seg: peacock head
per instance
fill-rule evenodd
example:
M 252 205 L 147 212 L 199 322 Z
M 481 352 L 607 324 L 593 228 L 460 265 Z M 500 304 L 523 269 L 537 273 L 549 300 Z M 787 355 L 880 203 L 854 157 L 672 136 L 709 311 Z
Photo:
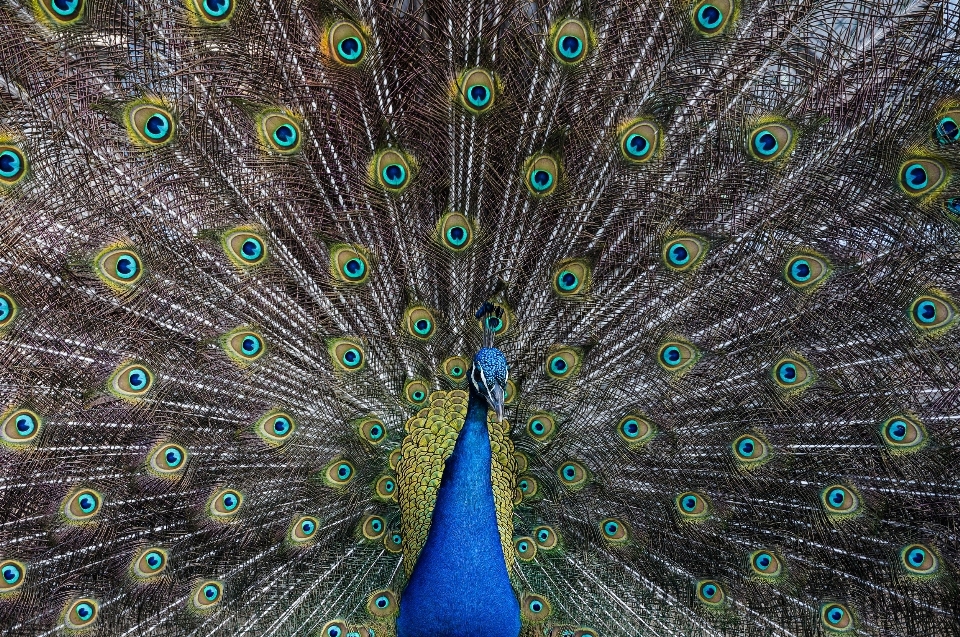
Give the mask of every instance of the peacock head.
M 491 315 L 500 318 L 503 314 L 503 309 L 486 301 L 477 311 L 476 317 L 482 321 L 484 331 L 483 338 L 483 346 L 474 356 L 470 372 L 470 380 L 473 390 L 487 401 L 490 408 L 495 412 L 498 422 L 503 420 L 504 397 L 509 374 L 508 366 L 505 355 L 498 349 L 494 347 L 494 332 L 486 318 Z

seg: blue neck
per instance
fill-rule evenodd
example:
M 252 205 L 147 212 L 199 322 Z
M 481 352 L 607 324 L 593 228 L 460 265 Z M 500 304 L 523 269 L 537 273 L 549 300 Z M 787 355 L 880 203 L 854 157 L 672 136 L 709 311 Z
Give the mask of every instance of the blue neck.
M 408 583 L 401 595 L 397 631 L 398 637 L 517 637 L 520 629 L 519 604 L 510 584 L 499 533 L 491 479 L 491 450 L 487 425 L 487 402 L 471 390 L 466 419 L 451 456 L 447 459 L 427 539 Z

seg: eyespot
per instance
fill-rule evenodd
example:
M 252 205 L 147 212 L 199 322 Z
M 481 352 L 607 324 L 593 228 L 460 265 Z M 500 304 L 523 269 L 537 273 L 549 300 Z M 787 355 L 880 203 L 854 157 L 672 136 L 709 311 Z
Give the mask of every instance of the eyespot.
M 346 624 L 340 620 L 334 620 L 324 624 L 319 633 L 319 637 L 346 637 L 348 636 Z
M 0 188 L 11 188 L 21 181 L 26 176 L 28 169 L 28 162 L 22 151 L 17 147 L 5 144 L 0 144 Z
M 301 147 L 302 133 L 300 125 L 291 117 L 281 112 L 275 111 L 261 114 L 258 118 L 259 125 L 258 130 L 263 145 L 270 150 L 285 155 L 293 154 L 299 151 Z M 203 0 L 207 2 L 217 1 L 222 2 L 231 0 Z
M 725 596 L 724 590 L 717 581 L 709 580 L 702 580 L 697 585 L 697 597 L 703 603 L 709 606 L 715 607 L 720 605 L 724 602 Z
M 80 489 L 68 496 L 65 500 L 62 506 L 62 510 L 65 517 L 72 522 L 85 522 L 89 521 L 99 513 L 102 505 L 102 496 L 97 492 L 91 489 Z
M 378 445 L 386 439 L 386 428 L 384 424 L 380 419 L 373 417 L 369 417 L 357 421 L 355 425 L 360 436 L 364 441 L 372 445 Z
M 527 471 L 529 467 L 529 460 L 528 456 L 524 453 L 519 451 L 514 451 L 513 454 L 516 466 L 516 470 L 519 475 Z
M 166 443 L 158 445 L 150 456 L 149 467 L 154 473 L 164 477 L 172 476 L 182 471 L 186 464 L 188 457 L 186 449 L 179 445 L 171 443 Z
M 732 0 L 708 0 L 694 4 L 691 15 L 694 28 L 702 35 L 710 37 L 717 35 L 724 31 L 731 20 L 735 7 Z
M 551 606 L 548 600 L 543 596 L 532 593 L 525 593 L 520 601 L 521 610 L 521 614 L 524 620 L 531 623 L 540 623 L 546 620 L 552 612 Z
M 154 547 L 143 550 L 136 555 L 131 566 L 131 570 L 134 577 L 142 580 L 151 579 L 158 576 L 166 569 L 167 563 L 167 552 L 159 548 Z
M 586 56 L 589 51 L 590 45 L 589 29 L 584 22 L 572 18 L 561 21 L 552 28 L 552 50 L 554 55 L 562 64 L 571 66 L 579 64 Z
M 18 306 L 10 295 L 0 292 L 0 330 L 12 324 L 18 312 Z
M 880 430 L 881 438 L 890 451 L 899 453 L 916 451 L 924 445 L 927 437 L 926 432 L 921 422 L 912 416 L 902 415 L 887 419 L 881 425 Z
M 199 20 L 202 25 L 209 26 L 223 25 L 227 23 L 232 16 L 235 8 L 234 0 L 188 0 L 188 5 Z
M 205 610 L 213 607 L 220 603 L 223 595 L 223 586 L 221 582 L 213 580 L 201 582 L 194 590 L 191 600 L 193 607 L 198 610 Z
M 554 289 L 557 294 L 561 296 L 570 296 L 580 294 L 586 291 L 590 276 L 590 269 L 587 263 L 581 260 L 570 260 L 561 263 L 554 273 L 553 279 Z
M 519 537 L 514 540 L 514 546 L 518 559 L 525 562 L 530 562 L 535 559 L 537 552 L 537 545 L 533 539 L 529 537 Z
M 392 470 L 396 471 L 400 461 L 402 457 L 402 451 L 399 446 L 391 451 L 388 457 L 388 464 Z
M 457 383 L 463 381 L 466 377 L 466 373 L 469 368 L 469 360 L 459 356 L 455 356 L 446 359 L 443 363 L 442 367 L 444 375 L 452 382 Z
M 230 518 L 239 513 L 243 499 L 242 494 L 233 489 L 223 489 L 215 492 L 208 504 L 208 511 L 211 517 L 222 519 Z
M 581 488 L 585 485 L 589 477 L 586 468 L 579 462 L 569 460 L 560 466 L 557 472 L 562 484 L 569 489 L 574 490 Z
M 626 160 L 632 163 L 640 164 L 645 163 L 654 157 L 660 142 L 660 128 L 656 123 L 650 120 L 641 120 L 629 126 L 620 134 L 619 143 L 621 153 Z
M 146 366 L 136 363 L 129 363 L 119 367 L 110 378 L 108 386 L 111 392 L 121 398 L 128 399 L 137 399 L 147 393 L 152 386 L 154 378 L 152 373 Z
M 859 513 L 861 506 L 859 497 L 850 489 L 841 485 L 831 485 L 822 490 L 821 495 L 821 502 L 827 514 L 833 516 L 848 516 Z
M 534 439 L 540 442 L 546 442 L 551 438 L 555 432 L 555 421 L 553 417 L 544 413 L 538 413 L 530 417 L 527 423 L 527 433 Z
M 955 110 L 944 113 L 938 117 L 934 129 L 933 138 L 943 145 L 957 142 L 960 138 L 960 110 Z
M 423 380 L 414 380 L 406 381 L 404 388 L 404 396 L 406 400 L 416 406 L 424 405 L 428 399 L 430 391 L 429 387 Z
M 154 103 L 139 103 L 128 106 L 126 112 L 126 120 L 128 133 L 134 144 L 147 148 L 164 146 L 174 139 L 176 125 L 172 113 L 166 108 Z
M 54 26 L 67 26 L 78 22 L 83 16 L 86 4 L 86 0 L 39 0 L 38 4 L 41 8 L 45 16 L 52 22 Z
M 378 480 L 375 486 L 375 491 L 378 498 L 387 501 L 395 501 L 397 497 L 397 486 L 395 480 L 390 476 L 381 476 Z
M 349 22 L 341 21 L 330 26 L 328 40 L 333 59 L 346 66 L 355 66 L 361 63 L 365 57 L 366 49 L 365 39 L 359 29 Z
M 939 560 L 932 550 L 926 546 L 921 544 L 910 544 L 900 549 L 900 559 L 901 565 L 910 575 L 928 576 L 935 575 L 939 569 Z
M 463 72 L 457 82 L 457 93 L 460 103 L 465 107 L 467 111 L 475 115 L 488 111 L 494 105 L 496 94 L 496 84 L 491 74 L 483 69 L 477 68 Z
M 314 537 L 319 526 L 318 520 L 311 516 L 296 516 L 291 524 L 288 536 L 293 543 L 300 544 L 311 541 Z
M 7 413 L 0 431 L 3 441 L 14 447 L 26 445 L 35 441 L 43 426 L 43 420 L 34 411 L 24 408 L 17 408 Z
M 328 352 L 334 365 L 335 371 L 352 373 L 364 369 L 366 361 L 364 348 L 358 340 L 350 338 L 341 338 L 328 341 Z
M 706 518 L 710 515 L 712 508 L 708 499 L 704 494 L 696 492 L 684 492 L 675 497 L 675 503 L 676 508 L 682 519 L 691 520 L 697 520 Z
M 648 442 L 654 437 L 656 430 L 652 423 L 646 418 L 636 415 L 631 414 L 622 418 L 617 425 L 617 431 L 620 437 L 631 447 L 639 447 Z
M 436 232 L 439 243 L 446 248 L 456 253 L 460 253 L 469 248 L 473 240 L 473 229 L 472 224 L 466 216 L 457 212 L 448 212 L 439 220 Z
M 808 386 L 814 382 L 815 376 L 813 368 L 806 362 L 797 357 L 790 356 L 782 359 L 775 363 L 772 369 L 773 378 L 776 383 L 781 389 L 791 391 L 798 391 Z
M 766 440 L 756 433 L 748 433 L 740 436 L 733 441 L 731 448 L 734 456 L 740 465 L 746 468 L 752 468 L 761 465 L 769 459 L 770 453 L 770 448 Z
M 411 182 L 411 169 L 409 161 L 404 155 L 394 150 L 386 150 L 378 154 L 374 162 L 376 178 L 382 187 L 392 194 L 400 194 Z
M 68 603 L 64 611 L 63 618 L 63 623 L 66 628 L 72 630 L 78 630 L 92 625 L 97 619 L 99 607 L 97 602 L 91 598 L 81 598 Z
M 259 359 L 265 352 L 265 345 L 261 336 L 255 332 L 244 328 L 238 328 L 222 336 L 221 344 L 228 356 L 237 363 L 246 364 Z
M 277 446 L 281 445 L 289 439 L 296 427 L 294 419 L 288 414 L 284 412 L 271 412 L 258 420 L 255 426 L 255 432 L 268 444 L 272 446 Z
M 612 544 L 626 544 L 630 538 L 627 525 L 621 520 L 617 518 L 608 518 L 600 521 L 600 528 L 603 536 L 606 541 Z
M 690 235 L 677 237 L 664 242 L 662 256 L 665 265 L 670 269 L 677 272 L 685 272 L 693 270 L 701 263 L 707 252 L 708 246 L 707 242 L 701 238 Z
M 393 617 L 399 610 L 396 596 L 392 591 L 384 589 L 372 593 L 368 599 L 367 608 L 368 612 L 373 616 L 379 618 Z
M 242 229 L 235 229 L 224 234 L 222 242 L 225 252 L 232 262 L 238 266 L 244 268 L 258 265 L 264 262 L 267 256 L 267 247 L 263 237 L 251 231 Z
M 533 476 L 525 475 L 521 475 L 518 480 L 517 484 L 524 500 L 528 500 L 537 495 L 539 488 L 538 481 Z
M 911 305 L 909 312 L 914 325 L 920 329 L 927 332 L 944 330 L 952 326 L 956 319 L 957 313 L 952 301 L 945 297 L 931 293 L 919 296 Z
M 579 352 L 573 348 L 569 347 L 558 347 L 549 352 L 546 358 L 545 370 L 549 377 L 558 380 L 563 380 L 574 376 L 579 370 L 581 362 L 581 356 Z
M 831 273 L 831 268 L 825 258 L 808 253 L 802 253 L 788 259 L 783 272 L 786 282 L 793 287 L 805 291 L 811 291 L 824 282 Z
M 785 123 L 770 123 L 754 129 L 749 135 L 748 150 L 751 156 L 755 159 L 762 162 L 770 162 L 781 158 L 791 149 L 793 142 L 793 129 Z
M 924 158 L 910 159 L 901 165 L 899 173 L 899 184 L 906 194 L 916 197 L 929 193 L 944 183 L 947 175 L 947 169 L 938 161 Z
M 517 387 L 513 380 L 508 380 L 504 388 L 504 405 L 511 405 L 514 401 L 516 397 L 517 393 Z
M 328 486 L 341 487 L 348 485 L 355 476 L 355 469 L 351 462 L 342 459 L 332 461 L 323 471 L 324 480 Z
M 26 569 L 23 564 L 14 560 L 5 560 L 0 563 L 0 595 L 4 595 L 12 593 L 20 588 L 23 584 L 25 580 Z
M 386 531 L 386 525 L 385 521 L 382 517 L 374 515 L 368 515 L 363 520 L 361 524 L 361 531 L 364 538 L 371 541 L 377 541 L 383 538 Z
M 694 365 L 700 357 L 700 353 L 693 345 L 677 340 L 672 340 L 664 343 L 660 346 L 658 353 L 658 362 L 662 368 L 671 373 L 679 373 L 688 369 Z
M 387 551 L 394 553 L 400 553 L 402 550 L 402 542 L 403 544 L 402 536 L 399 532 L 394 531 L 384 535 L 384 545 Z
M 548 155 L 536 155 L 527 160 L 527 166 L 525 174 L 525 183 L 530 193 L 536 196 L 545 196 L 551 194 L 556 188 L 559 172 L 559 166 L 556 160 Z
M 333 277 L 340 282 L 355 284 L 360 284 L 365 282 L 369 276 L 370 272 L 369 260 L 364 251 L 357 246 L 339 245 L 331 248 L 331 269 Z
M 820 613 L 820 617 L 821 625 L 829 632 L 839 633 L 853 631 L 854 625 L 852 615 L 847 607 L 838 603 L 829 603 L 821 606 Z
M 534 529 L 533 533 L 533 537 L 537 545 L 538 549 L 548 551 L 557 547 L 559 541 L 559 537 L 553 528 L 549 526 L 541 526 Z
M 513 316 L 511 310 L 503 303 L 498 304 L 504 311 L 502 316 L 490 315 L 484 317 L 482 322 L 478 319 L 481 329 L 485 323 L 491 329 L 496 336 L 500 336 L 508 332 L 512 325 L 513 321 Z
M 99 278 L 111 288 L 122 291 L 130 288 L 139 281 L 143 273 L 143 266 L 140 258 L 133 250 L 126 248 L 115 248 L 103 251 L 95 258 L 95 271 Z
M 429 340 L 434 334 L 436 330 L 436 320 L 431 312 L 426 308 L 422 306 L 413 306 L 406 310 L 404 316 L 404 325 L 409 335 L 418 340 L 425 341 Z
M 783 572 L 783 566 L 782 561 L 775 552 L 766 549 L 762 549 L 752 552 L 749 556 L 749 563 L 752 573 L 757 577 L 768 580 L 777 578 L 781 576 Z

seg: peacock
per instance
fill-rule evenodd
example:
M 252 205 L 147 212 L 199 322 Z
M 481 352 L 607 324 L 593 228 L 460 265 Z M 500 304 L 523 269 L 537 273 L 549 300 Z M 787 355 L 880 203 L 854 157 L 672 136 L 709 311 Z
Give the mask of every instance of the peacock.
M 960 5 L 934 0 L 5 0 L 0 7 L 0 636 L 455 637 L 959 636 L 960 618 Z

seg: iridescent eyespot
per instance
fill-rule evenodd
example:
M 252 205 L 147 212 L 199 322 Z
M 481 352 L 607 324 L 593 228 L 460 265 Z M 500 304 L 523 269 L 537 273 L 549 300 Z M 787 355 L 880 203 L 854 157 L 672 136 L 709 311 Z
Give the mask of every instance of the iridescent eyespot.
M 478 319 L 478 324 L 483 328 L 484 324 L 491 329 L 496 336 L 500 336 L 508 332 L 512 325 L 513 321 L 513 316 L 512 312 L 506 304 L 498 302 L 498 306 L 504 310 L 502 316 L 492 315 L 484 316 L 482 320 Z
M 319 526 L 318 520 L 311 516 L 296 516 L 291 523 L 288 534 L 289 540 L 295 544 L 301 544 L 311 541 L 314 537 Z
M 333 59 L 346 66 L 354 66 L 363 61 L 366 51 L 366 42 L 361 32 L 355 25 L 345 21 L 341 21 L 333 24 L 329 29 L 328 42 Z
M 221 345 L 228 356 L 235 362 L 244 365 L 260 358 L 265 352 L 265 345 L 262 337 L 255 332 L 246 328 L 238 328 L 226 334 L 221 338 Z
M 223 593 L 223 586 L 221 582 L 213 580 L 202 582 L 194 588 L 194 592 L 191 598 L 192 607 L 196 610 L 204 610 L 212 608 L 221 601 Z
M 5 560 L 0 563 L 0 596 L 6 595 L 12 593 L 20 588 L 24 584 L 26 571 L 25 566 L 21 563 L 14 560 Z
M 19 182 L 26 176 L 28 169 L 28 162 L 22 151 L 17 147 L 6 144 L 0 144 L 0 189 L 11 188 Z
M 243 498 L 241 493 L 233 489 L 223 489 L 215 492 L 208 503 L 208 512 L 211 517 L 218 519 L 227 519 L 232 517 L 239 513 Z
M 899 173 L 899 184 L 907 195 L 916 197 L 924 195 L 936 189 L 945 182 L 947 175 L 947 168 L 938 161 L 924 158 L 917 158 L 906 161 L 901 165 Z
M 560 263 L 559 267 L 554 271 L 553 282 L 555 292 L 561 296 L 570 296 L 580 294 L 586 291 L 589 282 L 590 274 L 590 269 L 587 263 L 581 260 L 568 260 Z
M 407 308 L 404 313 L 403 323 L 406 330 L 409 335 L 418 340 L 425 341 L 429 340 L 434 334 L 436 330 L 436 320 L 432 312 L 424 306 L 417 305 Z
M 663 243 L 662 258 L 666 266 L 670 269 L 677 272 L 686 272 L 695 269 L 705 257 L 708 250 L 708 244 L 705 239 L 691 235 L 673 237 Z
M 606 541 L 612 544 L 626 544 L 630 539 L 629 531 L 627 526 L 622 520 L 615 518 L 608 518 L 600 521 L 600 528 L 603 536 Z
M 249 230 L 237 228 L 224 234 L 222 238 L 222 244 L 227 255 L 234 264 L 241 267 L 249 267 L 263 263 L 267 256 L 267 250 L 265 241 L 261 236 Z
M 519 537 L 514 540 L 514 546 L 518 559 L 525 562 L 529 562 L 535 559 L 537 552 L 537 545 L 533 539 L 529 537 Z
M 172 476 L 178 473 L 185 467 L 188 456 L 186 449 L 179 445 L 171 443 L 164 443 L 157 446 L 151 454 L 149 458 L 149 467 L 154 473 L 163 477 L 167 477 Z
M 653 158 L 660 144 L 660 126 L 651 120 L 641 120 L 630 125 L 624 129 L 619 138 L 619 145 L 622 156 L 629 162 L 639 164 L 644 163 Z
M 881 438 L 890 451 L 894 453 L 906 453 L 916 451 L 923 447 L 927 440 L 926 432 L 921 422 L 915 417 L 908 415 L 900 415 L 888 419 L 881 423 L 880 432 Z
M 933 333 L 940 333 L 953 326 L 956 321 L 957 315 L 956 307 L 951 299 L 945 295 L 932 291 L 917 298 L 911 305 L 909 309 L 909 315 L 915 326 L 924 332 Z
M 829 263 L 824 257 L 810 253 L 803 253 L 791 257 L 786 263 L 783 272 L 786 282 L 793 287 L 807 292 L 811 291 L 824 282 L 831 273 L 831 269 Z
M 749 554 L 749 565 L 752 573 L 757 577 L 766 580 L 770 580 L 778 578 L 783 574 L 783 564 L 781 559 L 775 552 L 765 549 L 760 549 Z
M 43 426 L 43 421 L 39 415 L 33 411 L 25 408 L 14 408 L 5 414 L 0 434 L 1 440 L 13 447 L 17 447 L 29 444 L 35 441 Z
M 382 476 L 377 481 L 375 485 L 375 493 L 378 498 L 385 501 L 395 501 L 397 497 L 397 486 L 395 480 L 390 476 Z
M 402 458 L 402 449 L 398 447 L 393 449 L 388 456 L 388 464 L 392 470 L 396 471 Z
M 347 625 L 341 620 L 332 620 L 323 625 L 322 629 L 318 632 L 319 637 L 349 637 L 347 630 Z
M 463 214 L 456 212 L 448 212 L 439 220 L 436 231 L 436 236 L 442 246 L 456 253 L 464 252 L 471 244 L 473 239 L 473 227 L 469 219 Z
M 131 566 L 131 572 L 135 578 L 143 580 L 151 579 L 158 576 L 166 569 L 167 563 L 167 553 L 163 549 L 152 547 L 142 551 L 135 556 Z
M 125 120 L 128 133 L 134 144 L 145 148 L 158 147 L 168 144 L 174 137 L 176 125 L 173 115 L 166 107 L 153 103 L 136 103 L 127 107 Z
M 457 93 L 460 102 L 471 114 L 478 114 L 488 110 L 494 105 L 496 94 L 496 84 L 491 74 L 486 70 L 478 68 L 466 71 L 460 76 L 457 82 Z
M 143 274 L 143 268 L 141 260 L 137 253 L 128 248 L 108 248 L 95 257 L 95 272 L 100 279 L 110 287 L 119 291 L 127 290 L 140 280 Z
M 399 610 L 396 596 L 392 591 L 384 589 L 384 590 L 375 591 L 368 597 L 367 608 L 368 612 L 374 617 L 381 618 L 393 617 Z
M 704 36 L 711 37 L 722 33 L 730 22 L 735 10 L 734 0 L 706 0 L 694 4 L 691 13 L 691 17 L 695 30 Z
M 466 378 L 466 372 L 469 367 L 469 361 L 463 357 L 457 356 L 453 356 L 445 360 L 442 365 L 443 374 L 451 381 L 458 384 Z
M 259 419 L 255 425 L 254 429 L 258 436 L 271 446 L 279 446 L 289 439 L 296 427 L 294 419 L 288 414 L 283 412 L 271 412 Z
M 821 625 L 829 632 L 836 633 L 851 632 L 854 628 L 854 624 L 852 615 L 847 607 L 838 603 L 828 603 L 822 605 L 820 609 L 820 619 Z
M 551 30 L 551 48 L 555 58 L 565 65 L 575 65 L 583 61 L 589 51 L 591 38 L 587 24 L 579 20 L 570 18 L 559 22 Z
M 504 388 L 504 405 L 511 405 L 514 401 L 517 395 L 517 387 L 515 383 L 512 379 L 508 379 L 508 380 Z
M 527 622 L 532 623 L 540 623 L 546 620 L 552 612 L 551 604 L 545 597 L 532 593 L 525 593 L 520 600 L 521 614 L 522 618 Z
M 208 26 L 223 25 L 227 23 L 234 13 L 235 5 L 235 0 L 187 0 L 188 8 L 192 9 L 192 13 L 201 25 Z
M 527 160 L 524 180 L 529 192 L 535 196 L 545 196 L 550 194 L 556 189 L 559 173 L 559 164 L 554 158 L 548 155 L 536 155 Z
M 111 376 L 108 382 L 108 387 L 111 392 L 121 398 L 129 400 L 134 400 L 141 397 L 149 391 L 153 383 L 153 374 L 146 366 L 136 363 L 128 363 L 119 367 Z
M 617 426 L 617 431 L 620 437 L 632 448 L 641 446 L 649 441 L 654 437 L 656 430 L 652 423 L 647 419 L 638 415 L 631 414 L 621 418 Z
M 386 439 L 386 428 L 383 422 L 375 417 L 372 416 L 355 421 L 355 426 L 361 438 L 366 442 L 372 445 L 378 445 Z
M 364 251 L 357 246 L 339 245 L 331 248 L 331 267 L 333 276 L 338 280 L 345 283 L 358 284 L 365 282 L 369 276 L 370 270 L 368 258 Z
M 753 158 L 762 162 L 770 162 L 783 157 L 792 147 L 794 135 L 792 127 L 784 122 L 779 122 L 762 125 L 751 132 L 748 139 L 748 151 Z
M 341 338 L 339 339 L 332 339 L 327 342 L 328 353 L 333 363 L 335 371 L 351 373 L 359 371 L 365 367 L 366 360 L 364 347 L 357 339 L 349 338 Z
M 534 529 L 533 533 L 533 537 L 537 545 L 538 549 L 548 551 L 557 547 L 559 541 L 559 537 L 553 528 L 549 526 L 541 526 Z
M 551 438 L 555 432 L 555 421 L 553 417 L 545 413 L 538 413 L 529 418 L 527 424 L 527 433 L 534 439 L 540 442 L 546 442 Z
M 355 475 L 355 469 L 350 461 L 339 459 L 329 463 L 323 472 L 323 477 L 325 482 L 328 486 L 339 487 L 345 486 L 351 482 Z
M 933 138 L 941 144 L 948 144 L 957 142 L 960 138 L 960 110 L 954 110 L 941 114 L 938 118 L 935 124 Z
M 514 451 L 513 454 L 515 462 L 517 474 L 521 474 L 527 471 L 530 462 L 528 456 L 524 453 L 520 451 Z
M 569 489 L 576 490 L 583 487 L 588 480 L 589 476 L 585 467 L 581 463 L 570 460 L 561 465 L 557 470 L 557 474 L 560 478 L 562 484 Z
M 815 376 L 813 368 L 805 361 L 795 356 L 786 357 L 776 362 L 772 368 L 772 374 L 774 382 L 782 389 L 791 392 L 795 392 L 807 387 L 814 382 Z
M 932 550 L 927 546 L 920 544 L 909 544 L 901 549 L 899 553 L 901 566 L 908 574 L 916 576 L 928 576 L 935 575 L 939 570 L 939 560 Z
M 691 520 L 703 519 L 709 516 L 712 508 L 708 499 L 704 494 L 696 492 L 684 492 L 675 497 L 675 504 L 676 508 L 682 519 Z
M 678 340 L 671 340 L 662 344 L 659 349 L 657 358 L 658 362 L 663 369 L 673 374 L 678 374 L 687 370 L 693 366 L 700 358 L 700 354 L 699 350 L 689 343 Z
M 562 380 L 570 378 L 578 372 L 581 364 L 581 355 L 579 351 L 571 347 L 554 347 L 547 355 L 545 361 L 545 371 L 549 377 L 558 380 Z
M 950 219 L 955 220 L 960 220 L 960 197 L 948 198 L 943 202 L 943 206 Z
M 703 580 L 697 583 L 697 596 L 700 601 L 709 606 L 715 607 L 721 605 L 725 599 L 725 594 L 723 589 L 717 581 L 709 580 Z
M 299 151 L 301 147 L 302 134 L 300 125 L 294 118 L 285 113 L 277 111 L 269 111 L 259 115 L 257 119 L 259 136 L 264 147 L 274 152 L 285 155 L 293 154 Z
M 770 447 L 766 440 L 757 433 L 748 433 L 740 436 L 733 441 L 731 447 L 735 460 L 744 468 L 753 468 L 759 466 L 769 460 L 770 454 Z
M 96 491 L 89 489 L 81 489 L 74 492 L 65 499 L 62 508 L 64 516 L 71 522 L 88 522 L 100 512 L 102 501 L 102 496 Z
M 18 307 L 11 295 L 1 292 L 0 293 L 0 330 L 12 324 L 18 312 Z
M 387 192 L 394 194 L 399 194 L 411 183 L 411 168 L 410 161 L 406 156 L 395 150 L 386 150 L 381 152 L 375 157 L 373 165 L 376 179 Z
M 537 495 L 539 488 L 538 482 L 533 476 L 521 475 L 517 481 L 518 488 L 524 500 L 528 500 Z
M 395 532 L 387 533 L 384 536 L 384 546 L 388 552 L 395 553 L 401 553 L 403 541 L 402 536 L 399 532 L 393 531 Z
M 848 517 L 859 513 L 861 509 L 861 505 L 860 498 L 853 490 L 841 485 L 831 485 L 822 490 L 820 496 L 821 502 L 827 515 L 835 518 L 844 517 Z
M 420 406 L 426 403 L 429 397 L 430 389 L 428 385 L 423 380 L 414 379 L 406 382 L 404 386 L 404 396 L 407 401 L 415 406 Z
M 41 9 L 44 15 L 53 26 L 59 27 L 73 24 L 79 21 L 83 16 L 86 4 L 86 0 L 38 0 L 37 4 Z
M 374 515 L 368 515 L 363 520 L 360 527 L 364 538 L 371 541 L 377 541 L 383 538 L 386 531 L 386 525 L 385 521 L 382 517 Z
M 99 605 L 93 598 L 81 598 L 68 603 L 65 608 L 63 614 L 63 623 L 66 628 L 70 630 L 79 630 L 88 627 L 94 623 L 98 616 Z

